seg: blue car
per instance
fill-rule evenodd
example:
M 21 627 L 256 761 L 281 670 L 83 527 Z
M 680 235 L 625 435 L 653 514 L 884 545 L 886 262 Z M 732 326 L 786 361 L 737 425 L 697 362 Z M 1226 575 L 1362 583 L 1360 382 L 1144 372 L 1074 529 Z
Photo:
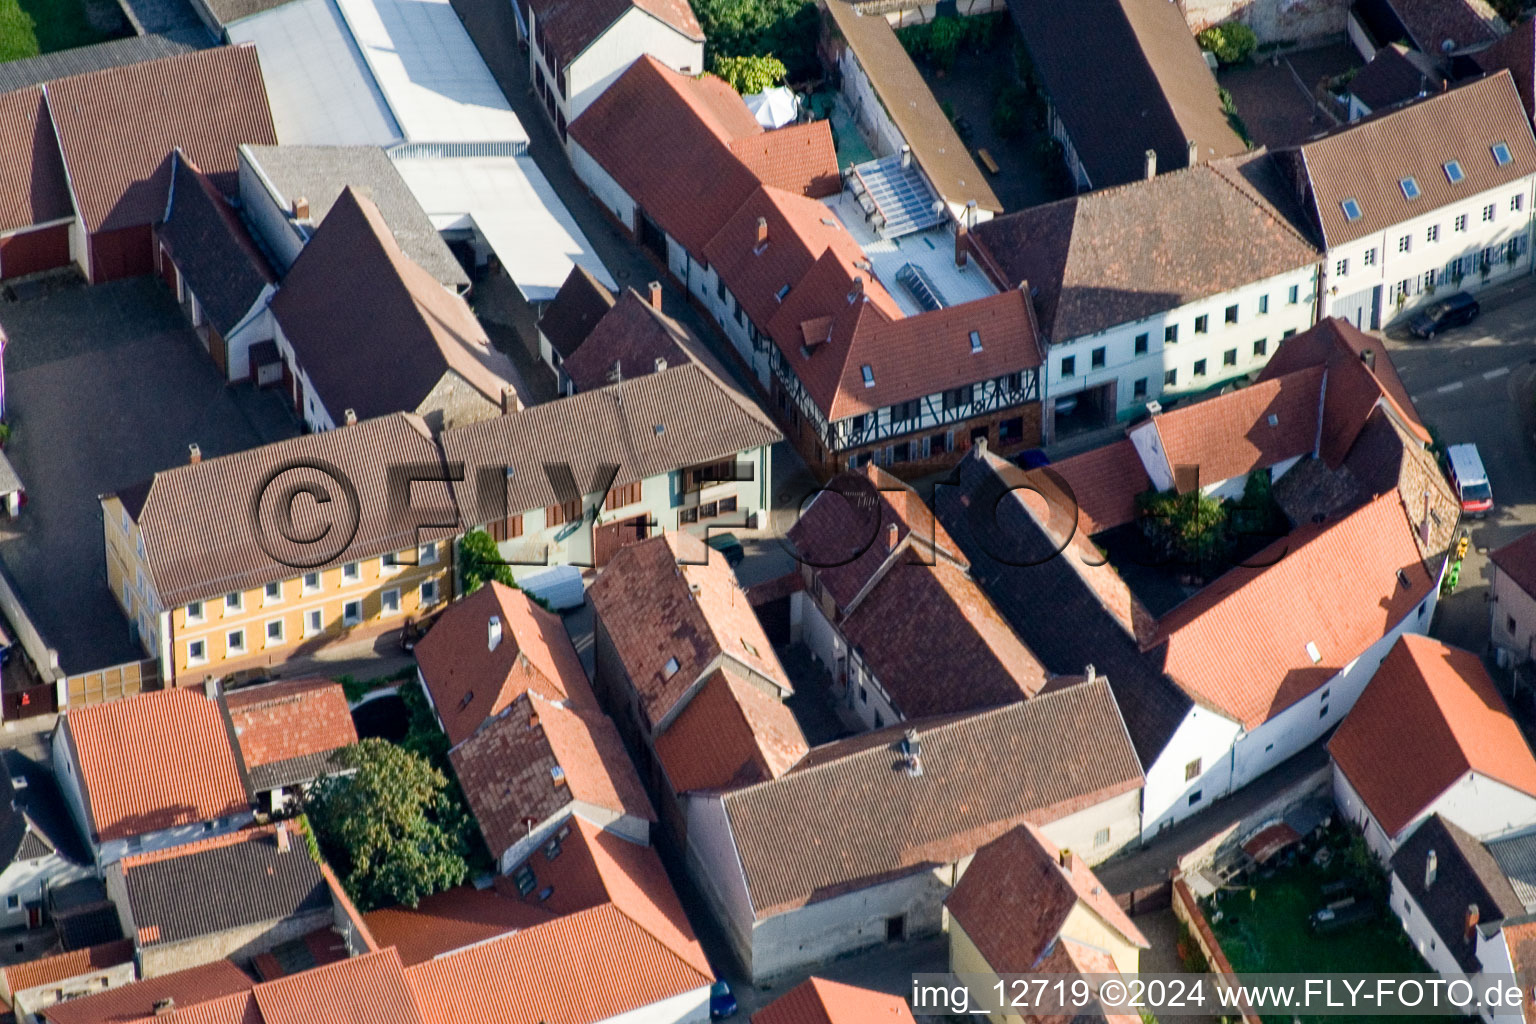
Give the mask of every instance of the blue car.
M 710 991 L 710 1016 L 712 1020 L 719 1020 L 731 1017 L 736 1013 L 738 1008 L 737 1001 L 728 983 L 722 979 L 712 985 Z

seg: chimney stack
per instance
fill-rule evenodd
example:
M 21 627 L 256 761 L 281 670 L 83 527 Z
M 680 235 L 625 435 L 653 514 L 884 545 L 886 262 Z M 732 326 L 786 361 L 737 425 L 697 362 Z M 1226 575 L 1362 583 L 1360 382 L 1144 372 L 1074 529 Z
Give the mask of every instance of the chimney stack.
M 648 285 L 648 292 L 649 302 L 652 308 L 658 312 L 662 310 L 662 284 L 658 281 L 651 281 Z
M 354 408 L 346 408 L 343 414 L 344 425 L 350 426 L 357 424 L 357 415 Z
M 1436 852 L 1432 849 L 1427 852 L 1424 882 L 1424 887 L 1426 891 L 1431 889 L 1436 879 L 1438 864 Z
M 504 385 L 501 391 L 501 400 L 500 404 L 502 413 L 504 414 L 518 411 L 520 405 L 515 389 L 510 385 Z
M 911 149 L 910 145 L 903 144 L 900 151 L 900 158 L 899 162 L 901 167 L 905 169 L 910 167 L 912 158 Z
M 1061 867 L 1070 873 L 1075 868 L 1075 856 L 1070 849 L 1062 849 L 1059 855 L 1059 862 Z
M 897 523 L 890 523 L 887 528 L 887 545 L 888 551 L 894 551 L 898 545 L 899 539 L 899 529 Z
M 488 650 L 492 651 L 496 650 L 502 639 L 502 623 L 499 616 L 491 616 L 488 621 Z
M 1465 941 L 1469 943 L 1473 941 L 1474 933 L 1477 926 L 1480 920 L 1480 911 L 1478 906 L 1474 903 L 1468 905 L 1466 910 L 1464 936 Z
M 288 829 L 286 822 L 279 822 L 276 827 L 276 844 L 279 852 L 285 853 L 290 850 L 290 839 Z
M 1195 140 L 1191 139 L 1187 142 L 1188 162 L 1188 166 L 1192 167 L 1196 166 L 1198 159 L 1198 146 Z
M 1090 663 L 1086 666 L 1085 673 L 1086 681 L 1092 683 L 1096 681 L 1097 677 L 1096 669 L 1094 665 Z
M 1149 148 L 1145 152 L 1144 156 L 1145 160 L 1145 177 L 1149 180 L 1155 177 L 1157 172 L 1157 155 L 1155 149 Z
M 152 1008 L 153 1015 L 157 1017 L 174 1013 L 176 1006 L 174 997 L 166 997 L 153 1001 Z
M 293 215 L 296 220 L 306 220 L 310 218 L 311 214 L 310 205 L 307 198 L 301 196 L 294 199 L 292 205 Z
M 964 268 L 967 264 L 969 259 L 968 246 L 968 228 L 963 222 L 956 225 L 955 242 L 955 263 L 958 268 Z
M 864 278 L 860 275 L 855 275 L 853 281 L 852 289 L 848 295 L 848 303 L 852 304 L 858 300 L 863 294 L 864 288 Z
M 765 244 L 768 240 L 768 224 L 765 217 L 761 216 L 757 218 L 756 231 L 756 245 L 760 246 Z
M 1367 348 L 1361 351 L 1361 359 L 1367 368 L 1374 370 L 1375 364 L 1375 353 L 1373 348 Z
M 657 357 L 654 362 L 654 368 L 655 372 L 659 373 L 667 369 L 667 361 L 665 358 Z
M 200 445 L 196 443 L 189 444 L 189 464 L 196 464 L 202 462 L 202 457 Z

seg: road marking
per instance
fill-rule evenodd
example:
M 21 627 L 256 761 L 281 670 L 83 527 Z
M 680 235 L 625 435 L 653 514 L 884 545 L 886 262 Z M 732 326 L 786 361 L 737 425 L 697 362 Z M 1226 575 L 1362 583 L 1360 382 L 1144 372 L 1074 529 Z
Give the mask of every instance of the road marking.
M 1460 389 L 1464 386 L 1462 381 L 1457 381 L 1440 386 L 1436 388 L 1436 393 L 1449 393 Z
M 1503 367 L 1488 371 L 1482 374 L 1483 379 L 1490 380 L 1498 378 L 1511 372 L 1509 367 Z

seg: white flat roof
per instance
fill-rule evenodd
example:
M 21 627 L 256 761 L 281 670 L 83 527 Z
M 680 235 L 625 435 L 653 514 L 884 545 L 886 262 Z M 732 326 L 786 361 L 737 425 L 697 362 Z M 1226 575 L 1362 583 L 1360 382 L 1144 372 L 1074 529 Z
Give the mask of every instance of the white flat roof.
M 897 280 L 897 273 L 907 263 L 915 264 L 925 272 L 949 307 L 993 295 L 999 291 L 974 263 L 964 270 L 957 268 L 954 261 L 954 236 L 951 228 L 944 226 L 905 235 L 897 239 L 881 239 L 870 229 L 857 202 L 845 191 L 823 201 L 865 251 L 877 277 L 907 315 L 916 315 L 925 311 Z
M 407 158 L 395 160 L 397 169 L 438 230 L 475 226 L 529 302 L 549 301 L 554 297 L 574 265 L 581 265 L 613 291 L 618 287 L 557 195 L 530 157 Z
M 255 43 L 280 144 L 387 145 L 401 140 L 401 133 L 360 53 L 350 35 L 333 0 L 297 0 L 230 24 L 227 29 L 231 43 Z
M 338 0 L 340 11 L 408 142 L 526 142 L 528 137 L 448 0 Z

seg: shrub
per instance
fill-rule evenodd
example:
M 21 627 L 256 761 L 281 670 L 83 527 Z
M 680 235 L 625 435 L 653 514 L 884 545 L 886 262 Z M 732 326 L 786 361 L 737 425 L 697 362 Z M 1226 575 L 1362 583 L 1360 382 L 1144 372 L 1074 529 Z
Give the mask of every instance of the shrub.
M 1250 57 L 1259 44 L 1254 30 L 1239 22 L 1230 22 L 1208 28 L 1198 33 L 1196 39 L 1201 48 L 1215 54 L 1219 63 L 1225 66 L 1241 63 Z
M 1000 138 L 1013 139 L 1023 134 L 1030 109 L 1030 97 L 1024 87 L 1016 83 L 1005 84 L 998 92 L 992 109 L 991 124 L 993 130 Z
M 485 530 L 477 529 L 466 532 L 460 543 L 459 554 L 459 569 L 465 596 L 472 593 L 486 582 L 494 580 L 508 586 L 515 586 L 511 568 L 501 557 L 495 541 Z
M 740 94 L 749 95 L 762 92 L 781 84 L 787 76 L 787 69 L 781 60 L 770 55 L 718 56 L 713 57 L 711 69 L 713 73 L 728 83 Z
M 776 56 L 786 67 L 788 81 L 799 82 L 815 78 L 821 72 L 815 49 L 821 22 L 815 3 L 808 0 L 698 0 L 693 6 L 706 38 L 710 56 Z
M 1136 497 L 1136 506 L 1144 535 L 1158 552 L 1203 573 L 1214 571 L 1223 563 L 1231 545 L 1227 532 L 1228 510 L 1223 503 L 1206 495 L 1197 488 L 1182 496 L 1173 490 L 1161 492 L 1150 490 Z

